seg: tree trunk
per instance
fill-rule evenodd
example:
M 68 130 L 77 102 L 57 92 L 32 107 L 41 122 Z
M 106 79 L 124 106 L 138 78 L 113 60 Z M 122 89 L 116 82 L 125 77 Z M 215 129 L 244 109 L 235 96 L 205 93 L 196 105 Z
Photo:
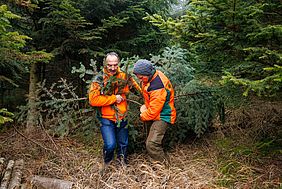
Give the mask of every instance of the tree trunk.
M 12 173 L 11 180 L 10 180 L 8 189 L 19 189 L 21 184 L 22 172 L 23 167 L 24 163 L 23 159 L 18 159 L 20 160 L 16 160 L 14 164 L 13 172 Z
M 38 116 L 36 101 L 37 97 L 37 84 L 38 80 L 37 73 L 37 63 L 33 63 L 31 64 L 30 73 L 30 81 L 29 86 L 28 105 L 28 111 L 27 118 L 26 133 L 29 133 L 35 130 L 37 124 Z
M 14 164 L 14 161 L 12 160 L 11 159 L 8 163 L 6 170 L 3 177 L 1 181 L 0 189 L 7 189 L 9 182 L 9 181 L 11 177 Z
M 4 173 L 4 168 L 5 170 L 4 163 L 5 159 L 1 157 L 0 160 L 0 177 L 2 180 L 3 174 L 1 173 Z M 0 182 L 1 184 L 1 179 Z

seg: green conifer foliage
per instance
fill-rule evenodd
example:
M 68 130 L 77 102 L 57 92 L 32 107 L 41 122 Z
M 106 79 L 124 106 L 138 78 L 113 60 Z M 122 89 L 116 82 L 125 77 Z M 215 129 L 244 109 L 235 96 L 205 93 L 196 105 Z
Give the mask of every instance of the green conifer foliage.
M 222 101 L 220 95 L 217 94 L 215 90 L 203 84 L 195 79 L 195 69 L 191 65 L 188 51 L 177 46 L 170 47 L 166 47 L 161 55 L 156 56 L 152 56 L 151 61 L 156 65 L 158 69 L 162 70 L 168 77 L 171 81 L 174 87 L 175 91 L 175 106 L 177 110 L 177 120 L 175 126 L 171 126 L 171 131 L 169 132 L 171 141 L 172 142 L 185 140 L 188 134 L 192 131 L 198 136 L 203 135 L 208 128 L 213 123 L 211 122 L 215 117 L 215 115 L 219 115 L 222 122 L 224 122 L 224 106 Z
M 17 31 L 14 30 L 11 24 L 10 20 L 15 19 L 20 19 L 21 17 L 9 11 L 7 5 L 1 5 L 0 8 L 0 65 L 0 82 L 2 83 L 1 87 L 5 88 L 9 85 L 18 86 L 17 81 L 21 78 L 21 74 L 27 72 L 25 68 L 26 65 L 24 63 L 27 57 L 21 50 L 26 44 L 26 40 L 32 39 L 25 35 L 22 35 Z
M 10 112 L 6 109 L 5 108 L 1 108 L 0 111 L 0 126 L 1 126 L 6 123 L 7 122 L 11 122 L 13 121 L 12 117 L 14 114 Z M 1 127 L 0 128 L 1 130 Z
M 195 132 L 199 137 L 206 132 L 217 112 L 221 117 L 223 121 L 224 115 L 224 108 L 220 97 L 208 87 L 202 84 L 194 78 L 195 69 L 190 64 L 189 55 L 188 51 L 177 46 L 172 46 L 164 49 L 160 55 L 151 55 L 151 59 L 157 69 L 161 70 L 170 78 L 175 90 L 175 104 L 177 111 L 177 121 L 175 125 L 171 126 L 168 133 L 170 144 L 179 141 L 184 141 L 190 133 Z M 54 134 L 62 137 L 70 134 L 81 133 L 85 136 L 93 136 L 93 130 L 100 128 L 97 118 L 99 114 L 99 108 L 95 107 L 90 107 L 86 97 L 80 98 L 75 92 L 75 86 L 65 80 L 59 82 L 54 84 L 49 88 L 43 85 L 40 91 L 40 100 L 37 101 L 38 110 L 40 113 L 40 123 L 49 129 L 53 131 Z M 130 92 L 128 98 L 129 106 L 129 110 L 126 116 L 129 123 L 129 130 L 131 143 L 131 148 L 136 150 L 140 149 L 144 145 L 143 141 L 146 136 L 143 125 L 139 118 L 139 110 L 140 106 L 143 102 L 142 97 Z M 88 84 L 95 80 L 99 80 L 96 61 L 91 60 L 91 70 L 87 69 L 82 63 L 79 68 L 73 67 L 73 74 L 79 73 L 78 77 Z M 121 69 L 127 73 L 129 78 L 131 75 L 134 63 L 140 58 L 137 56 L 121 60 L 122 65 Z M 118 81 L 113 79 L 109 79 L 106 86 L 103 86 L 104 93 L 110 93 L 112 84 L 117 82 L 123 86 L 126 81 Z M 23 113 L 17 117 L 23 121 L 25 116 Z M 80 108 L 82 104 L 84 108 Z
M 187 11 L 183 16 L 174 19 L 172 18 L 165 19 L 159 15 L 154 15 L 145 17 L 154 25 L 157 26 L 163 31 L 169 34 L 184 47 L 195 53 L 196 57 L 206 73 L 216 72 L 221 76 L 226 73 L 226 77 L 223 78 L 224 82 L 231 82 L 245 87 L 247 95 L 249 91 L 253 91 L 260 95 L 271 95 L 278 91 L 281 91 L 281 71 L 278 67 L 282 65 L 281 58 L 281 53 L 282 20 L 280 11 L 282 6 L 279 0 L 269 1 L 271 0 L 258 1 L 230 0 L 226 1 L 220 0 L 192 0 L 187 6 Z

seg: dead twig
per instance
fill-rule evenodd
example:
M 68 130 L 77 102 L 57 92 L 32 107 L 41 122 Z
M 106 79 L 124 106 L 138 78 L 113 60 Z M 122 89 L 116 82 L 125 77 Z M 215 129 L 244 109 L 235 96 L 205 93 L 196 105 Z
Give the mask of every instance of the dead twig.
M 72 101 L 78 101 L 87 100 L 87 99 L 85 96 L 84 98 L 70 99 L 58 99 L 57 101 L 63 102 Z M 142 104 L 134 100 L 128 99 L 125 100 L 136 104 L 142 106 Z
M 142 104 L 136 101 L 129 99 L 127 99 L 125 100 L 136 104 L 142 106 Z
M 21 135 L 21 136 L 29 141 L 30 141 L 35 144 L 48 151 L 52 152 L 52 153 L 56 154 L 56 152 L 51 149 L 45 147 L 39 143 L 27 137 L 23 134 L 17 129 L 16 129 L 14 125 L 13 127 L 17 133 Z

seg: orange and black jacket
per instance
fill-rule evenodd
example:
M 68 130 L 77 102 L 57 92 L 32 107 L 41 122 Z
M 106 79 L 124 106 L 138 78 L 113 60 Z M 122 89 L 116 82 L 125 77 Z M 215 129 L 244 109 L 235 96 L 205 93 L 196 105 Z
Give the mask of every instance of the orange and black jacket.
M 141 88 L 133 78 L 123 72 L 118 68 L 117 74 L 111 75 L 105 68 L 103 71 L 103 76 L 101 76 L 100 81 L 97 80 L 91 83 L 89 94 L 89 102 L 91 106 L 101 107 L 101 117 L 111 120 L 116 122 L 116 121 L 124 119 L 126 115 L 127 109 L 127 101 L 125 100 L 117 104 L 116 101 L 116 96 L 117 94 L 121 95 L 126 100 L 126 96 L 129 92 L 129 90 L 133 85 L 140 93 Z M 109 81 L 110 85 L 106 85 Z
M 171 83 L 167 77 L 160 71 L 157 70 L 152 77 L 148 83 L 142 83 L 142 90 L 147 110 L 142 113 L 141 114 L 141 120 L 145 121 L 149 121 L 162 120 L 168 123 L 174 124 L 176 119 L 176 110 L 174 104 L 174 91 Z

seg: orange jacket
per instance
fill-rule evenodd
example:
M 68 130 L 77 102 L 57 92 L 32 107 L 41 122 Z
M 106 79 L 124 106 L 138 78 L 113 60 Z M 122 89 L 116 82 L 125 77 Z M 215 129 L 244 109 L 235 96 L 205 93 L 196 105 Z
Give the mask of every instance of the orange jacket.
M 162 120 L 168 123 L 174 124 L 176 119 L 176 110 L 174 106 L 174 91 L 171 83 L 167 77 L 160 71 L 157 70 L 150 81 L 148 83 L 144 84 L 142 82 L 142 90 L 147 110 L 141 113 L 141 120 L 145 121 L 158 120 Z
M 101 111 L 102 117 L 110 120 L 115 121 L 123 119 L 126 115 L 127 109 L 127 101 L 125 100 L 117 104 L 116 101 L 116 96 L 117 94 L 121 95 L 126 100 L 126 96 L 129 92 L 129 90 L 133 85 L 138 91 L 142 91 L 140 87 L 132 77 L 128 77 L 128 75 L 123 72 L 118 68 L 117 72 L 114 76 L 108 73 L 106 69 L 103 70 L 102 82 L 102 86 L 98 81 L 95 81 L 91 84 L 89 92 L 89 101 L 91 106 L 101 107 Z M 107 85 L 107 81 L 111 81 L 112 85 Z

